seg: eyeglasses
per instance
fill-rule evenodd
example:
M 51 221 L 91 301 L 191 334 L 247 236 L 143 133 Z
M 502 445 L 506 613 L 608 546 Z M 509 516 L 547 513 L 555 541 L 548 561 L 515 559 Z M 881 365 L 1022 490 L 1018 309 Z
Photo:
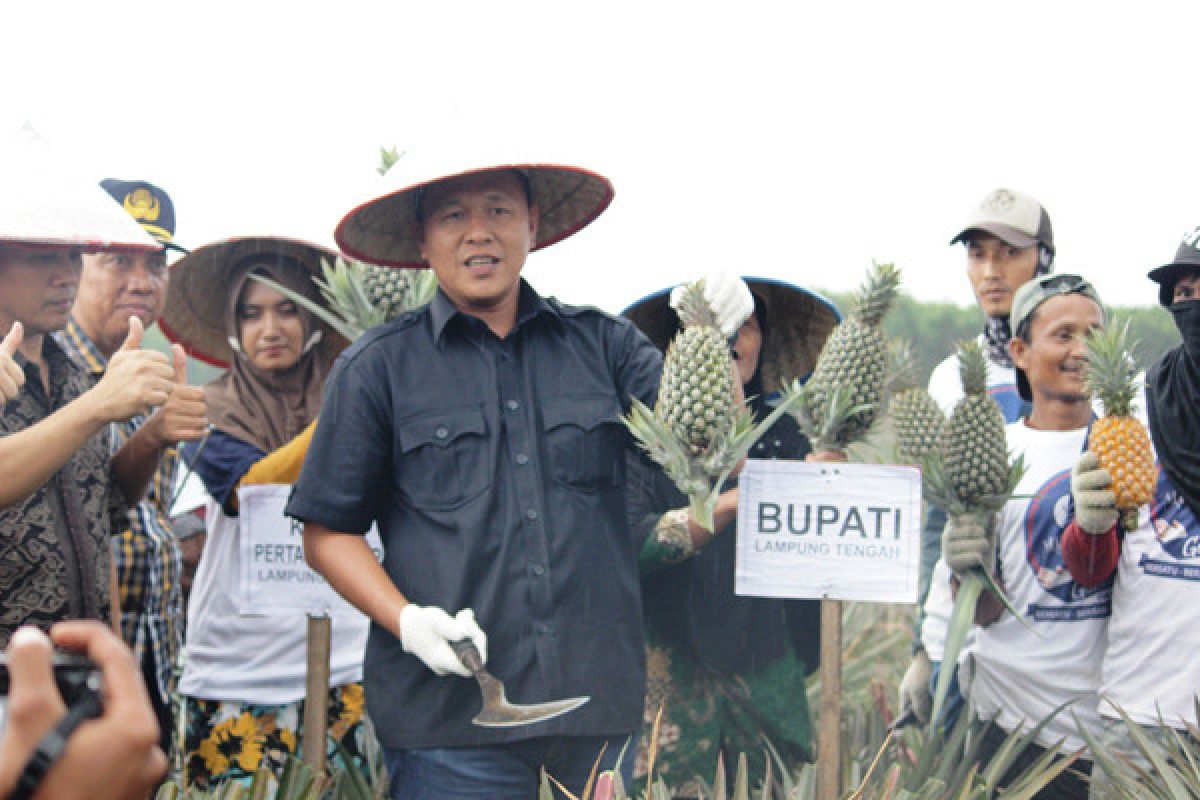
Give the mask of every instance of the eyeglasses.
M 1035 279 L 1039 287 L 1056 293 L 1065 294 L 1080 292 L 1094 292 L 1094 287 L 1087 281 L 1080 276 L 1071 274 L 1042 275 Z

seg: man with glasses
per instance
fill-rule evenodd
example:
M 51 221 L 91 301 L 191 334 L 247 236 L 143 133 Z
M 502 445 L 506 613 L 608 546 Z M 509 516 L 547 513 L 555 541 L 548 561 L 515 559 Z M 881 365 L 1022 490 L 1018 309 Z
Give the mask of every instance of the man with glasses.
M 182 646 L 181 549 L 172 532 L 168 514 L 178 462 L 177 441 L 200 437 L 206 424 L 203 388 L 187 386 L 185 353 L 175 345 L 175 387 L 168 402 L 150 415 L 139 415 L 111 429 L 113 452 L 128 443 L 128 471 L 149 484 L 147 494 L 128 512 L 121 511 L 113 522 L 113 559 L 121 633 L 138 658 L 163 732 L 162 749 L 169 754 L 172 728 L 171 698 L 174 686 L 174 666 Z M 172 242 L 176 221 L 172 201 L 163 189 L 144 181 L 106 180 L 100 184 L 164 249 L 152 252 L 111 252 L 84 255 L 81 279 L 70 319 L 59 340 L 70 355 L 94 377 L 100 378 L 127 335 L 130 315 L 137 317 L 146 329 L 153 325 L 163 311 L 169 277 L 167 259 L 168 249 L 180 249 Z

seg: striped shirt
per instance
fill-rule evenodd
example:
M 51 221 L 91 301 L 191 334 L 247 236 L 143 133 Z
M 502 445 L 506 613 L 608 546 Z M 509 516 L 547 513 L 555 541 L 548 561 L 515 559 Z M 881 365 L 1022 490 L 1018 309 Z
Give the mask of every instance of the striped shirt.
M 121 532 L 113 537 L 113 558 L 116 566 L 120 598 L 122 635 L 141 663 L 149 653 L 153 656 L 160 698 L 169 702 L 175 686 L 175 665 L 182 646 L 182 598 L 179 580 L 182 570 L 182 558 L 179 545 L 172 531 L 168 515 L 179 458 L 178 448 L 173 446 L 164 451 L 144 498 L 122 518 L 113 518 L 113 530 Z M 58 337 L 58 341 L 75 360 L 97 378 L 105 372 L 108 360 L 72 318 Z M 146 420 L 145 414 L 110 426 L 111 453 L 115 453 Z

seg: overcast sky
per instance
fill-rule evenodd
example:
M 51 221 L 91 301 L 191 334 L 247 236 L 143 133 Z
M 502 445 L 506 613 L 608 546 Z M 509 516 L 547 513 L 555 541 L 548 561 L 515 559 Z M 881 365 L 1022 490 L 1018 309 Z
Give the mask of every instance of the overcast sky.
M 1198 53 L 1200 6 L 1150 3 L 976 2 L 486 2 L 258 2 L 62 3 L 43 0 L 0 5 L 0 131 L 30 123 L 82 171 L 94 177 L 146 178 L 169 190 L 179 213 L 178 241 L 189 246 L 244 233 L 285 233 L 325 242 L 350 206 L 368 198 L 380 145 L 414 148 L 447 126 L 487 137 L 496 130 L 537 137 L 614 180 L 613 207 L 581 234 L 530 257 L 525 274 L 543 292 L 616 311 L 647 292 L 718 266 L 836 291 L 854 287 L 872 258 L 898 262 L 908 290 L 920 299 L 971 302 L 960 249 L 946 244 L 969 209 L 992 187 L 1006 185 L 1032 193 L 1046 205 L 1055 224 L 1060 270 L 1082 271 L 1116 304 L 1151 304 L 1155 296 L 1144 272 L 1170 258 L 1183 231 L 1200 223 Z

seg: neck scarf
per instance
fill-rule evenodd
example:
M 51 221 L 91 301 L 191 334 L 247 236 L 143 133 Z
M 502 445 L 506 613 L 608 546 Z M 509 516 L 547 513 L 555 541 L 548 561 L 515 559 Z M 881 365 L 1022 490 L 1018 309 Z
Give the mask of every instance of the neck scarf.
M 315 319 L 301 307 L 299 312 L 303 320 L 306 350 L 296 364 L 286 370 L 266 371 L 254 367 L 239 347 L 235 348 L 235 357 L 229 371 L 205 386 L 209 418 L 214 427 L 267 453 L 274 451 L 300 433 L 319 413 L 325 380 L 332 364 L 321 348 L 311 347 L 313 333 L 318 330 Z M 252 271 L 263 274 L 284 286 L 316 299 L 315 288 L 307 271 L 299 264 L 286 259 L 256 256 L 244 263 L 244 269 L 235 270 L 233 284 L 226 312 L 226 328 L 232 342 L 239 341 L 237 306 Z
M 1200 515 L 1200 405 L 1195 398 L 1200 389 L 1200 300 L 1173 304 L 1170 309 L 1183 340 L 1182 345 L 1168 352 L 1147 374 L 1147 409 L 1152 437 L 1160 463 L 1171 481 L 1192 510 Z

